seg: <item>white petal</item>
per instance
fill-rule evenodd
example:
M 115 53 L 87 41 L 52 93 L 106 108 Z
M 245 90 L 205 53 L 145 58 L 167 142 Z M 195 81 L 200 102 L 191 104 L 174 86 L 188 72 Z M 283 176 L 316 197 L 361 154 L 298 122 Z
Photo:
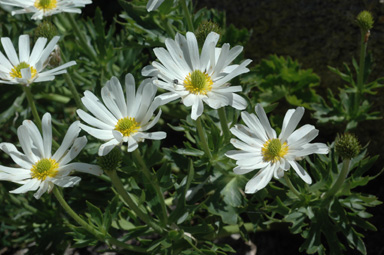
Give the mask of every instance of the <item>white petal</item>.
M 37 189 L 39 186 L 41 182 L 37 179 L 29 179 L 25 184 L 14 190 L 10 191 L 10 193 L 20 194 L 21 193 L 25 193 L 29 191 L 33 191 Z
M 51 120 L 51 116 L 49 113 L 45 113 L 42 119 L 42 126 L 43 138 L 44 156 L 46 158 L 50 158 L 51 156 L 52 138 L 52 131 Z
M 187 32 L 186 36 L 188 49 L 190 54 L 191 61 L 193 70 L 199 69 L 200 67 L 199 50 L 197 41 L 195 35 L 191 32 Z
M 45 157 L 43 141 L 39 130 L 35 124 L 30 120 L 24 120 L 23 123 L 24 126 L 26 126 L 30 135 L 31 140 L 32 138 L 33 143 L 36 147 L 39 152 L 40 155 L 37 155 L 41 158 Z
M 130 152 L 131 152 L 137 149 L 138 148 L 138 144 L 137 141 L 130 136 L 128 138 L 128 147 L 127 151 Z
M 77 156 L 85 146 L 87 143 L 87 139 L 84 135 L 83 137 L 77 138 L 75 140 L 72 147 L 71 148 L 64 156 L 60 161 L 60 165 L 65 165 L 77 157 Z
M 104 103 L 110 112 L 112 112 L 112 113 L 116 119 L 120 119 L 124 117 L 122 113 L 116 103 L 114 99 L 114 95 L 112 95 L 112 91 L 110 89 L 110 82 L 112 81 L 108 81 L 106 85 L 106 86 L 103 87 L 101 91 L 101 95 Z
M 34 161 L 32 161 L 23 154 L 17 150 L 15 146 L 13 144 L 9 143 L 0 143 L 0 149 L 2 150 L 11 157 L 14 162 L 21 167 L 25 169 L 31 169 L 33 164 L 36 162 Z
M 74 171 L 91 174 L 93 175 L 100 176 L 103 172 L 101 168 L 99 166 L 85 163 L 79 163 L 75 162 L 77 163 L 71 163 L 60 169 L 60 172 L 64 172 L 68 174 L 73 171 Z
M 202 48 L 200 62 L 200 69 L 202 70 L 207 69 L 208 71 L 209 67 L 207 65 L 210 59 L 210 55 L 211 51 L 214 51 L 214 49 L 220 37 L 220 35 L 214 32 L 210 32 L 206 38 L 204 44 Z
M 195 101 L 192 106 L 191 117 L 194 121 L 195 120 L 202 115 L 204 108 L 202 100 L 198 97 L 196 95 L 195 100 Z
M 109 87 L 115 100 L 118 107 L 123 116 L 127 116 L 127 107 L 126 102 L 124 97 L 124 93 L 121 85 L 119 81 L 116 77 L 112 77 L 111 80 L 111 82 Z
M 31 54 L 29 58 L 29 64 L 31 65 L 35 65 L 38 61 L 43 51 L 44 47 L 45 46 L 47 42 L 47 38 L 39 37 L 34 46 Z
M 142 139 L 159 140 L 166 138 L 166 133 L 161 131 L 157 131 L 159 132 L 145 133 L 139 133 L 134 137 L 137 138 L 135 137 Z
M 158 69 L 152 66 L 153 65 L 149 65 L 147 66 L 146 66 L 142 69 L 141 74 L 144 76 L 148 76 L 153 77 L 158 75 Z
M 132 116 L 132 112 L 133 106 L 135 99 L 136 89 L 135 84 L 135 80 L 132 74 L 128 73 L 125 77 L 126 98 L 126 103 L 127 109 L 125 117 L 126 116 Z
M 302 180 L 308 184 L 311 184 L 312 182 L 312 180 L 308 173 L 307 173 L 302 166 L 295 161 L 289 161 L 290 164 L 298 175 L 299 175 Z
M 250 114 L 246 112 L 242 111 L 244 112 L 241 112 L 241 117 L 244 122 L 253 132 L 260 140 L 266 142 L 268 139 L 266 132 L 263 126 L 260 121 L 254 114 Z
M 103 130 L 94 128 L 81 124 L 80 125 L 81 129 L 82 129 L 92 136 L 98 139 L 105 141 L 115 138 L 114 137 L 112 133 L 112 129 L 108 130 Z
M 23 35 L 19 36 L 19 54 L 20 62 L 24 62 L 28 63 L 29 59 L 30 51 L 30 39 L 28 35 Z
M 117 120 L 111 113 L 101 102 L 94 94 L 88 91 L 85 91 L 84 94 L 85 96 L 81 99 L 84 105 L 95 117 L 104 122 L 110 125 L 116 126 Z
M 81 178 L 80 177 L 72 176 L 63 176 L 65 177 L 61 177 L 58 179 L 52 179 L 51 182 L 61 187 L 72 187 L 80 182 Z
M 38 61 L 39 64 L 35 64 L 37 65 L 41 65 L 43 66 L 45 62 L 51 53 L 54 49 L 56 45 L 60 38 L 60 36 L 56 36 L 54 37 L 53 37 L 51 41 L 50 41 L 46 47 L 42 52 L 40 57 Z
M 265 187 L 269 183 L 272 178 L 273 174 L 273 165 L 272 167 L 269 163 L 265 168 L 259 170 L 259 171 L 251 180 L 250 179 L 246 185 L 245 189 L 245 193 L 249 193 L 248 194 L 257 192 L 258 191 Z
M 260 122 L 264 128 L 269 139 L 273 139 L 276 138 L 276 132 L 272 129 L 266 114 L 263 108 L 260 104 L 257 104 L 255 108 L 256 113 L 260 121 Z
M 111 139 L 111 140 L 103 144 L 99 147 L 98 154 L 100 156 L 104 156 L 108 154 L 115 146 L 119 144 L 119 141 L 115 139 Z
M 302 107 L 298 107 L 296 110 L 289 119 L 288 121 L 284 120 L 287 124 L 286 123 L 286 128 L 283 128 L 281 133 L 279 136 L 280 141 L 281 139 L 281 143 L 284 143 L 286 140 L 292 133 L 296 128 L 304 113 L 304 108 Z
M 32 141 L 29 133 L 27 127 L 21 125 L 17 130 L 19 141 L 25 155 L 29 160 L 29 161 L 34 163 L 38 161 L 40 159 L 33 153 L 32 148 Z
M 49 186 L 49 182 L 47 181 L 43 181 L 40 186 L 40 187 L 36 193 L 34 195 L 35 198 L 38 199 L 48 190 Z
M 263 168 L 267 166 L 270 163 L 266 162 L 263 162 L 263 161 L 259 163 L 252 166 L 253 167 L 248 166 L 244 166 L 240 165 L 236 167 L 233 169 L 234 173 L 241 175 L 244 174 L 248 173 L 257 169 Z
M 74 140 L 77 138 L 80 131 L 80 123 L 79 121 L 75 121 L 69 128 L 64 138 L 62 143 L 58 149 L 55 153 L 52 158 L 56 160 L 56 161 L 60 161 L 63 156 L 67 151 L 69 147 L 73 144 Z
M 236 139 L 233 139 L 233 137 L 230 141 L 233 146 L 238 149 L 249 152 L 260 153 L 261 155 L 261 151 L 260 148 L 252 146 L 249 145 Z
M 76 112 L 81 119 L 88 124 L 100 129 L 109 130 L 114 129 L 114 126 L 110 125 L 107 124 L 94 117 L 80 109 L 79 108 Z
M 1 40 L 4 50 L 9 60 L 12 64 L 13 66 L 17 66 L 19 64 L 19 60 L 17 54 L 13 45 L 10 39 L 11 38 L 6 37 L 2 37 Z

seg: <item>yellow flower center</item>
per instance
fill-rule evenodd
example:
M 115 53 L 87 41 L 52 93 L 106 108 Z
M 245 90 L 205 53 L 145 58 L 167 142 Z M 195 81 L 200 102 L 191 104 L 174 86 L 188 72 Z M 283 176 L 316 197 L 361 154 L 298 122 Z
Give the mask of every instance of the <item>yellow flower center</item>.
M 31 173 L 32 178 L 36 178 L 43 181 L 49 176 L 50 177 L 55 177 L 58 172 L 58 170 L 59 164 L 53 159 L 49 158 L 44 158 L 42 159 L 41 159 L 33 165 L 31 170 L 32 174 Z
M 265 143 L 262 148 L 262 153 L 264 161 L 269 161 L 273 163 L 277 162 L 278 161 L 286 155 L 288 151 L 288 146 L 286 142 L 285 141 L 282 145 L 279 139 L 271 139 L 266 142 Z
M 57 0 L 36 0 L 34 4 L 34 5 L 37 9 L 45 11 L 49 11 L 55 9 L 57 6 Z
M 195 70 L 187 75 L 184 81 L 184 85 L 185 89 L 194 94 L 199 95 L 206 95 L 209 91 L 213 90 L 212 89 L 213 82 L 210 76 L 206 73 L 199 70 Z
M 123 136 L 129 136 L 132 134 L 136 133 L 140 127 L 139 123 L 137 122 L 136 122 L 135 118 L 127 117 L 126 117 L 118 120 L 117 124 L 115 125 L 115 129 L 123 134 Z
M 10 75 L 13 78 L 22 78 L 21 70 L 26 68 L 30 68 L 31 72 L 31 78 L 33 78 L 35 77 L 37 73 L 36 69 L 32 66 L 31 66 L 25 62 L 21 62 L 15 67 L 11 70 Z

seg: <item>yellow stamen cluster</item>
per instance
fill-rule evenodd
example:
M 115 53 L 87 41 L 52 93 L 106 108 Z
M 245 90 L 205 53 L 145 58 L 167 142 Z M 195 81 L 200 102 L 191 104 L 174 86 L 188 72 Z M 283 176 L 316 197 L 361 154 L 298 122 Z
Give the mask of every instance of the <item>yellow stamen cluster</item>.
M 31 177 L 43 181 L 48 177 L 54 177 L 57 175 L 58 171 L 59 164 L 53 159 L 49 158 L 44 158 L 42 159 L 41 159 L 32 166 L 31 172 Z
M 49 11 L 55 9 L 57 6 L 57 0 L 36 0 L 34 4 L 34 5 L 37 9 L 45 11 Z
M 37 72 L 37 70 L 32 66 L 31 66 L 25 62 L 21 62 L 15 67 L 11 70 L 10 75 L 13 78 L 22 78 L 21 70 L 26 68 L 30 68 L 31 70 L 31 78 L 34 78 L 36 76 Z
M 288 150 L 288 146 L 286 142 L 285 141 L 282 145 L 279 139 L 271 139 L 264 143 L 264 144 L 262 148 L 262 153 L 264 161 L 269 161 L 273 163 L 277 162 L 287 154 Z
M 213 82 L 210 76 L 206 73 L 199 70 L 195 70 L 187 75 L 184 81 L 184 85 L 185 89 L 194 94 L 199 95 L 206 95 L 209 91 L 213 90 L 212 89 Z
M 136 133 L 140 127 L 139 123 L 137 122 L 136 122 L 135 118 L 127 117 L 126 117 L 118 120 L 117 124 L 115 125 L 115 129 L 123 134 L 123 136 L 129 136 L 132 134 Z

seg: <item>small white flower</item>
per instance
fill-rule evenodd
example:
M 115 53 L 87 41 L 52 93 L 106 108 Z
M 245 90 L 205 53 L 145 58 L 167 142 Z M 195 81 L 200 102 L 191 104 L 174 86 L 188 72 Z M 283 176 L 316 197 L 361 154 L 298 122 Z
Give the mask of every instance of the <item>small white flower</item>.
M 163 0 L 149 0 L 146 6 L 148 12 L 154 11 L 155 10 L 165 1 Z
M 263 188 L 269 183 L 273 176 L 278 179 L 284 176 L 284 171 L 289 170 L 291 166 L 296 172 L 306 183 L 311 184 L 312 180 L 308 173 L 295 161 L 300 158 L 314 153 L 321 154 L 328 154 L 328 147 L 322 143 L 309 143 L 317 136 L 319 131 L 312 125 L 305 125 L 294 131 L 302 117 L 304 113 L 304 108 L 300 107 L 288 110 L 284 118 L 282 130 L 278 138 L 276 132 L 271 127 L 267 117 L 263 108 L 258 104 L 255 108 L 257 116 L 242 111 L 241 115 L 242 119 L 246 125 L 235 125 L 230 131 L 239 139 L 231 139 L 231 142 L 238 150 L 227 151 L 226 156 L 235 160 L 237 165 L 234 169 L 235 174 L 245 174 L 256 169 L 260 169 L 257 173 L 247 184 L 245 188 L 245 193 L 254 193 Z
M 47 38 L 39 37 L 30 53 L 30 39 L 28 35 L 21 35 L 18 42 L 19 46 L 19 57 L 10 39 L 5 37 L 1 38 L 1 42 L 8 59 L 7 59 L 0 50 L 0 83 L 13 84 L 19 84 L 28 85 L 34 82 L 41 82 L 55 80 L 55 75 L 62 74 L 67 72 L 65 69 L 76 64 L 76 62 L 72 61 L 52 69 L 45 71 L 43 71 L 48 64 L 51 53 L 54 49 L 60 37 L 56 36 L 50 41 L 46 47 L 45 46 L 47 42 Z
M 184 105 L 188 107 L 192 106 L 191 116 L 195 121 L 202 113 L 204 108 L 203 102 L 216 109 L 229 105 L 240 110 L 245 109 L 247 104 L 245 99 L 234 93 L 243 91 L 241 86 L 230 86 L 229 81 L 233 78 L 250 70 L 246 66 L 252 61 L 248 59 L 244 61 L 239 65 L 229 65 L 242 51 L 244 47 L 236 46 L 230 50 L 229 44 L 224 44 L 222 48 L 215 48 L 219 38 L 217 33 L 211 32 L 207 37 L 205 41 L 200 54 L 198 44 L 195 35 L 189 31 L 185 37 L 177 33 L 175 40 L 169 39 L 164 40 L 167 49 L 161 48 L 155 48 L 154 52 L 161 63 L 154 61 L 151 66 L 146 66 L 142 71 L 143 76 L 157 76 L 160 80 L 155 80 L 154 84 L 170 92 L 157 96 L 162 100 L 164 104 L 180 97 Z
M 17 168 L 0 166 L 0 180 L 10 181 L 23 185 L 16 189 L 9 192 L 14 193 L 23 193 L 38 190 L 33 196 L 38 199 L 47 191 L 51 191 L 54 185 L 65 187 L 71 187 L 78 183 L 82 178 L 74 176 L 68 176 L 72 171 L 76 171 L 88 173 L 95 175 L 101 175 L 102 171 L 99 166 L 83 163 L 69 163 L 77 156 L 87 143 L 86 137 L 77 137 L 81 130 L 79 121 L 74 122 L 69 128 L 63 140 L 63 142 L 56 152 L 52 155 L 51 151 L 52 143 L 52 138 L 51 115 L 47 113 L 43 116 L 42 123 L 42 136 L 34 123 L 26 119 L 17 131 L 20 144 L 24 153 L 19 152 L 13 144 L 9 143 L 0 143 L 0 149 L 9 155 L 19 167 Z
M 153 132 L 151 133 L 145 132 L 154 126 L 158 121 L 161 115 L 161 109 L 151 122 L 154 111 L 160 106 L 160 100 L 153 100 L 157 90 L 150 79 L 147 79 L 142 82 L 135 93 L 135 79 L 131 74 L 127 74 L 125 79 L 126 99 L 124 96 L 123 90 L 119 81 L 116 77 L 112 77 L 101 90 L 101 94 L 104 104 L 90 91 L 85 91 L 82 100 L 84 105 L 94 116 L 94 117 L 80 109 L 76 112 L 82 120 L 93 127 L 81 124 L 81 128 L 93 136 L 99 139 L 107 142 L 100 146 L 98 154 L 101 156 L 108 154 L 114 147 L 123 142 L 128 142 L 128 152 L 134 151 L 138 147 L 138 143 L 147 139 L 158 140 L 166 138 L 166 132 Z
M 34 13 L 32 19 L 36 20 L 40 20 L 44 17 L 64 12 L 73 13 L 81 13 L 79 7 L 83 7 L 87 4 L 91 4 L 93 2 L 90 0 L 2 0 L 0 3 L 8 5 L 23 8 L 15 11 L 12 11 L 12 15 L 19 14 L 30 13 Z

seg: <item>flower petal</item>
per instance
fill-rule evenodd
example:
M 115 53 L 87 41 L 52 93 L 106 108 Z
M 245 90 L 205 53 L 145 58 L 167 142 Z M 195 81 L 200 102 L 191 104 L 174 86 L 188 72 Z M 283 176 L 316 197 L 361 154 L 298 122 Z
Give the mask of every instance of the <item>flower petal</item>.
M 259 170 L 259 171 L 252 179 L 247 182 L 245 189 L 245 193 L 251 194 L 256 192 L 267 186 L 267 185 L 270 181 L 272 178 L 274 170 L 272 165 L 268 164 L 265 168 Z

